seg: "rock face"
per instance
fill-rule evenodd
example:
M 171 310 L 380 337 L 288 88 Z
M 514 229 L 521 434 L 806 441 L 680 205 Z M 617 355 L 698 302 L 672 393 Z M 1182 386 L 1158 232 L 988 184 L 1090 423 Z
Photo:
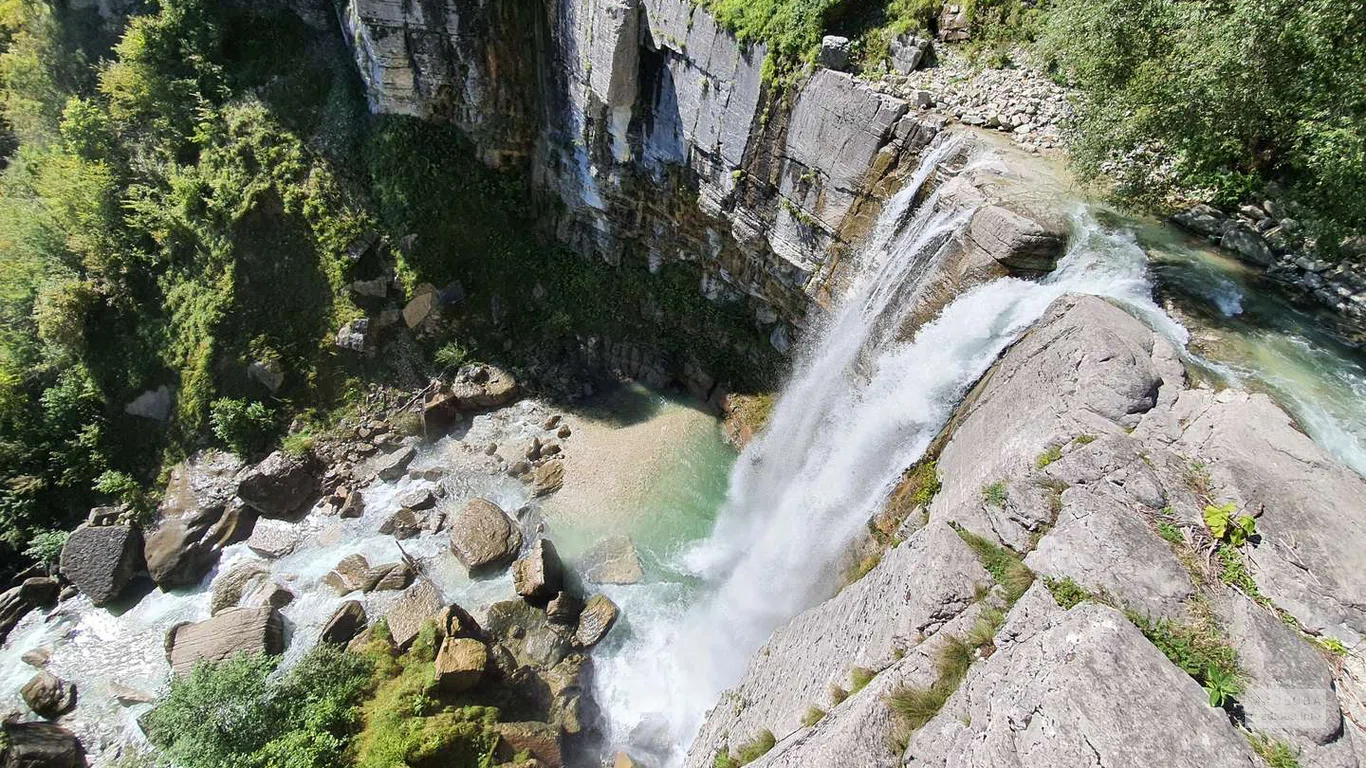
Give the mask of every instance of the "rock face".
M 449 521 L 451 550 L 465 567 L 472 572 L 494 568 L 508 563 L 516 554 L 522 543 L 521 533 L 516 525 L 496 504 L 484 499 L 474 499 L 468 503 Z
M 299 512 L 317 495 L 318 487 L 312 457 L 296 457 L 276 450 L 260 463 L 245 472 L 240 479 L 237 489 L 238 496 L 262 516 L 276 518 L 289 517 Z
M 187 674 L 200 661 L 221 662 L 240 652 L 274 654 L 282 653 L 284 649 L 284 625 L 279 611 L 270 605 L 254 608 L 235 608 L 224 611 L 205 621 L 180 626 L 171 630 L 167 640 L 168 654 L 173 671 L 179 675 Z
M 84 523 L 71 533 L 61 553 L 61 572 L 97 606 L 103 606 L 117 599 L 132 578 L 144 565 L 142 536 L 137 528 L 125 525 L 93 526 Z
M 197 585 L 218 560 L 222 548 L 249 535 L 256 514 L 236 499 L 237 477 L 243 468 L 241 462 L 229 453 L 206 450 L 173 468 L 165 495 L 159 508 L 160 520 L 155 530 L 146 537 L 145 552 L 148 571 L 159 586 L 165 589 Z
M 1173 348 L 1125 311 L 1097 297 L 1060 298 L 978 383 L 938 441 L 937 472 L 943 486 L 928 508 L 928 523 L 886 554 L 869 574 L 777 630 L 738 683 L 708 715 L 684 764 L 705 768 L 719 749 L 771 729 L 778 744 L 751 766 L 956 766 L 972 768 L 1079 765 L 1260 765 L 1242 729 L 1210 704 L 1202 685 L 1144 636 L 1145 619 L 1198 624 L 1204 637 L 1235 652 L 1245 688 L 1236 698 L 1247 728 L 1286 744 L 1303 765 L 1354 766 L 1360 764 L 1362 676 L 1359 661 L 1366 590 L 1360 582 L 1366 531 L 1349 521 L 1351 500 L 1366 498 L 1366 482 L 1325 455 L 1266 396 L 1192 386 Z M 993 637 L 974 653 L 962 680 L 913 732 L 888 702 L 936 684 L 949 639 L 977 638 L 993 607 L 1005 609 Z M 1013 606 L 1005 602 L 954 528 L 1016 552 L 1039 578 Z M 1224 503 L 1258 517 L 1259 538 L 1216 556 L 1202 517 L 1204 506 Z M 827 686 L 846 686 L 853 667 L 866 667 L 873 679 L 841 701 Z M 1327 661 L 1309 640 L 1332 637 L 1351 650 L 1343 661 Z M 1101 598 L 1063 610 L 1050 591 L 1077 599 L 1065 581 Z M 910 737 L 904 754 L 886 747 L 897 734 Z M 810 706 L 826 712 L 817 722 L 802 717 Z M 1225 557 L 1244 569 L 1221 574 Z
M 46 723 L 16 723 L 6 722 L 0 725 L 3 729 L 4 741 L 8 746 L 0 755 L 0 765 L 4 768 L 82 768 L 86 765 L 85 752 L 80 742 L 74 734 L 58 726 Z
M 40 671 L 22 687 L 20 693 L 25 702 L 33 712 L 46 719 L 55 719 L 70 711 L 76 705 L 76 688 L 73 683 L 63 680 L 46 671 Z
M 517 594 L 529 600 L 540 601 L 547 601 L 560 592 L 562 584 L 562 565 L 552 543 L 548 540 L 538 538 L 524 557 L 515 562 L 512 567 L 514 587 Z

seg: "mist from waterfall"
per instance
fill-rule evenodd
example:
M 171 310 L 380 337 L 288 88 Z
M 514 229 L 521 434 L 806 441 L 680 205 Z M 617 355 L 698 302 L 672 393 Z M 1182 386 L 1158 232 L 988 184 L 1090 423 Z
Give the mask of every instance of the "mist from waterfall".
M 651 593 L 649 588 L 615 593 L 631 623 L 629 639 L 595 658 L 597 697 L 607 718 L 610 743 L 678 765 L 705 714 L 725 689 L 739 682 L 749 658 L 779 625 L 830 594 L 842 554 L 881 505 L 905 469 L 921 457 L 965 393 L 999 355 L 1062 294 L 1073 292 L 1111 296 L 1179 345 L 1186 333 L 1151 302 L 1144 252 L 1127 233 L 1107 232 L 1079 206 L 1070 247 L 1055 272 L 1037 282 L 1003 277 L 958 295 L 936 318 L 907 339 L 902 328 L 921 291 L 973 214 L 920 192 L 927 179 L 964 147 L 950 138 L 928 152 L 913 179 L 887 206 L 863 256 L 863 269 L 826 323 L 808 334 L 793 373 L 764 431 L 747 447 L 732 471 L 726 500 L 710 536 L 677 556 L 676 569 L 694 575 L 702 585 L 690 595 Z M 990 155 L 969 160 L 971 168 L 991 164 Z

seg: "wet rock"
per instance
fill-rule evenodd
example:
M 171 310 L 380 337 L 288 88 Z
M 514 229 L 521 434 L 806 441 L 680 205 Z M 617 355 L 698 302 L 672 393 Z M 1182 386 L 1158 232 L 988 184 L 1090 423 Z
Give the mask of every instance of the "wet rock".
M 174 672 L 179 675 L 187 674 L 199 661 L 221 662 L 240 652 L 276 655 L 284 651 L 284 629 L 282 617 L 277 609 L 268 605 L 254 608 L 231 608 L 203 622 L 181 625 L 173 629 L 167 639 L 170 663 Z
M 386 535 L 392 535 L 399 540 L 405 540 L 413 538 L 420 534 L 425 526 L 425 519 L 412 509 L 404 507 L 389 516 L 380 526 L 379 533 Z
M 268 571 L 258 563 L 240 563 L 213 581 L 210 608 L 211 615 L 215 615 L 227 609 L 239 606 L 244 595 L 270 577 Z
M 78 738 L 69 731 L 59 726 L 47 723 L 28 723 L 6 722 L 0 726 L 3 730 L 4 741 L 8 746 L 0 758 L 0 768 L 83 768 L 87 765 L 85 752 Z
M 563 764 L 559 730 L 544 722 L 528 722 L 499 723 L 494 726 L 500 737 L 500 748 L 506 754 L 529 754 L 547 768 L 560 768 Z
M 550 416 L 543 422 L 542 427 L 544 430 L 549 431 L 554 430 L 560 424 L 562 416 L 558 414 L 555 414 Z
M 335 645 L 344 646 L 357 636 L 367 627 L 368 617 L 362 603 L 356 600 L 349 600 L 344 603 L 336 610 L 323 629 L 318 641 Z
M 522 539 L 519 529 L 497 505 L 485 499 L 473 499 L 449 520 L 451 550 L 465 567 L 471 572 L 498 567 L 509 562 L 521 547 Z
M 429 509 L 434 506 L 436 502 L 436 498 L 433 492 L 430 488 L 417 488 L 404 493 L 398 500 L 401 505 L 412 510 L 420 511 Z
M 46 719 L 55 719 L 70 711 L 76 705 L 76 686 L 72 683 L 61 679 L 46 671 L 40 671 L 22 687 L 20 693 L 25 702 L 33 712 Z
M 533 495 L 539 497 L 546 496 L 560 489 L 563 484 L 563 465 L 561 461 L 548 461 L 535 467 L 532 471 L 530 484 Z
M 598 594 L 590 597 L 584 604 L 574 636 L 574 642 L 579 648 L 591 648 L 603 639 L 619 617 L 619 610 L 615 603 L 605 596 Z
M 545 612 L 520 600 L 511 600 L 494 603 L 489 609 L 484 628 L 490 636 L 498 639 L 514 656 L 519 664 L 543 671 L 551 669 L 570 654 L 572 636 L 562 627 L 553 625 L 548 621 Z
M 363 496 L 359 491 L 352 491 L 347 494 L 340 508 L 338 514 L 342 519 L 350 519 L 359 518 L 363 516 L 365 508 L 365 504 Z
M 1054 268 L 1065 247 L 1068 233 L 1062 223 L 1023 215 L 999 205 L 988 205 L 976 210 L 969 224 L 968 239 L 972 246 L 982 250 L 996 261 L 1010 269 L 1040 272 L 1047 272 Z
M 259 512 L 262 516 L 276 518 L 289 517 L 299 512 L 318 495 L 318 483 L 312 457 L 296 457 L 278 450 L 243 474 L 237 488 L 238 495 L 246 504 Z
M 61 589 L 55 578 L 35 577 L 24 581 L 19 585 L 11 588 L 0 594 L 0 644 L 4 641 L 9 632 L 31 610 L 38 607 L 49 607 L 54 605 Z
M 21 657 L 21 661 L 29 666 L 41 669 L 46 666 L 51 656 L 51 652 L 48 648 L 40 647 L 25 652 Z
M 298 527 L 284 520 L 268 520 L 257 521 L 247 543 L 248 548 L 257 554 L 269 559 L 277 559 L 293 552 L 299 541 Z
M 222 451 L 203 451 L 172 469 L 169 483 L 159 509 L 161 520 L 156 529 L 146 536 L 144 551 L 148 570 L 154 581 L 163 589 L 197 585 L 218 560 L 222 548 L 248 537 L 257 514 L 236 498 L 238 476 L 244 465 L 235 457 Z
M 644 572 L 632 541 L 627 535 L 609 537 L 599 542 L 585 556 L 584 578 L 588 581 L 601 584 L 636 584 L 643 578 Z
M 552 623 L 569 626 L 575 626 L 584 606 L 583 601 L 570 593 L 561 591 L 549 601 L 546 607 L 547 618 Z
M 568 425 L 564 425 L 557 430 L 556 435 L 558 438 L 563 439 L 569 438 L 572 434 L 572 429 Z
M 480 640 L 465 638 L 447 638 L 441 645 L 435 661 L 435 670 L 439 685 L 445 691 L 451 693 L 460 693 L 475 687 L 482 679 L 489 660 L 488 650 Z
M 405 589 L 414 581 L 416 573 L 405 561 L 373 567 L 370 571 L 367 585 L 364 591 L 393 591 Z
M 291 590 L 275 582 L 267 582 L 245 596 L 242 604 L 247 607 L 269 606 L 281 610 L 294 601 L 296 597 Z
M 434 440 L 449 431 L 461 420 L 461 403 L 459 397 L 453 393 L 445 391 L 438 391 L 425 399 L 421 415 L 421 419 L 425 437 L 429 440 Z
M 61 552 L 61 573 L 72 582 L 98 607 L 118 599 L 135 573 L 144 567 L 143 540 L 140 532 L 136 527 L 124 525 L 92 526 L 84 523 L 72 532 Z
M 548 600 L 560 592 L 562 584 L 562 565 L 553 545 L 549 540 L 538 538 L 533 544 L 526 555 L 514 562 L 512 569 L 514 588 L 517 594 L 531 601 L 541 601 Z
M 410 446 L 406 446 L 378 458 L 373 465 L 376 476 L 380 479 L 386 481 L 396 480 L 403 475 L 416 453 L 415 449 Z
M 542 457 L 542 444 L 539 437 L 533 437 L 529 444 L 524 448 L 523 453 L 524 457 L 529 461 L 536 461 Z
M 332 589 L 339 595 L 344 595 L 354 591 L 363 591 L 372 585 L 371 578 L 371 567 L 364 555 L 357 553 L 345 557 L 322 579 L 323 583 Z
M 419 633 L 423 624 L 436 618 L 444 606 L 444 599 L 438 587 L 426 578 L 418 580 L 401 595 L 384 615 L 393 641 L 396 647 L 402 649 L 408 646 Z

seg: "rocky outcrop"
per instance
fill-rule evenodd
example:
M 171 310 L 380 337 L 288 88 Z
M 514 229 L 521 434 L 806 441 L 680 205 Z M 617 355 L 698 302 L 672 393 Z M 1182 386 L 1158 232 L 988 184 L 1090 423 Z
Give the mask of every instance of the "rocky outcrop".
M 134 576 L 144 566 L 143 541 L 140 531 L 136 527 L 127 525 L 92 526 L 84 523 L 73 531 L 62 549 L 60 564 L 62 574 L 68 579 L 97 606 L 103 606 L 117 599 Z
M 156 583 L 164 589 L 197 585 L 216 563 L 223 547 L 250 535 L 256 514 L 235 497 L 242 463 L 232 455 L 218 451 L 204 451 L 174 467 L 159 510 L 160 519 L 155 530 L 146 537 L 145 554 L 148 571 Z
M 993 366 L 967 398 L 937 444 L 941 489 L 928 508 L 928 523 L 886 554 L 869 575 L 777 630 L 734 689 L 708 715 L 686 764 L 705 767 L 716 752 L 769 730 L 778 743 L 752 766 L 852 766 L 1261 765 L 1248 739 L 1279 742 L 1305 765 L 1357 766 L 1363 732 L 1356 720 L 1362 688 L 1351 673 L 1363 645 L 1361 562 L 1366 536 L 1345 508 L 1366 493 L 1366 482 L 1324 455 L 1267 396 L 1194 386 L 1168 343 L 1120 308 L 1095 297 L 1063 297 Z M 1183 626 L 1236 662 L 1243 689 L 1233 694 L 1238 721 L 1211 705 L 1202 684 L 1211 673 L 1157 640 Z M 999 604 L 977 560 L 954 529 L 1016 552 L 1039 579 L 1013 606 Z M 1201 516 L 1206 506 L 1228 503 L 1257 519 L 1259 536 L 1240 546 L 1214 541 Z M 961 681 L 952 679 L 920 721 L 905 719 L 943 679 L 947 645 L 970 637 L 976 645 Z M 829 697 L 827 685 L 844 685 L 854 665 L 866 670 L 849 698 Z M 1345 662 L 1327 658 L 1314 642 L 1348 650 Z M 999 607 L 1007 608 L 1000 623 L 982 621 Z M 907 737 L 905 750 L 887 745 Z M 995 632 L 983 643 L 982 626 Z
M 264 517 L 273 518 L 289 517 L 299 512 L 316 497 L 319 489 L 312 456 L 302 457 L 293 456 L 282 451 L 276 451 L 241 475 L 237 489 L 238 497 Z
M 172 629 L 166 640 L 168 657 L 173 671 L 179 675 L 188 674 L 199 661 L 221 662 L 239 653 L 280 654 L 284 649 L 284 629 L 283 620 L 278 610 L 270 605 L 253 608 L 235 608 L 226 610 L 202 622 L 181 625 Z
M 473 499 L 450 519 L 450 548 L 460 562 L 472 573 L 505 565 L 515 557 L 522 543 L 520 530 L 501 508 L 486 499 Z

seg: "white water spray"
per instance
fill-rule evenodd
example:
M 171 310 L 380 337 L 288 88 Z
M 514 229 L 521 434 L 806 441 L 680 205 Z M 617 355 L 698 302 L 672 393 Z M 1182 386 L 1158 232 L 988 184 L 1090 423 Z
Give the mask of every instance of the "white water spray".
M 1076 214 L 1071 247 L 1055 272 L 1039 282 L 1004 277 L 960 295 L 909 341 L 901 331 L 918 295 L 973 213 L 942 206 L 934 193 L 905 221 L 909 208 L 938 164 L 961 147 L 947 141 L 928 154 L 912 182 L 889 203 L 865 256 L 867 267 L 800 361 L 763 434 L 747 448 L 732 473 L 727 500 L 711 536 L 680 558 L 679 568 L 699 575 L 706 587 L 687 610 L 673 600 L 667 609 L 631 615 L 633 637 L 598 660 L 598 699 L 608 718 L 611 742 L 678 765 L 709 706 L 742 675 L 748 660 L 775 628 L 829 593 L 833 565 L 883 502 L 904 469 L 920 458 L 965 392 L 1009 344 L 1042 315 L 1051 302 L 1069 291 L 1113 297 L 1179 345 L 1186 333 L 1151 302 L 1145 254 L 1130 237 L 1106 232 L 1084 211 Z

